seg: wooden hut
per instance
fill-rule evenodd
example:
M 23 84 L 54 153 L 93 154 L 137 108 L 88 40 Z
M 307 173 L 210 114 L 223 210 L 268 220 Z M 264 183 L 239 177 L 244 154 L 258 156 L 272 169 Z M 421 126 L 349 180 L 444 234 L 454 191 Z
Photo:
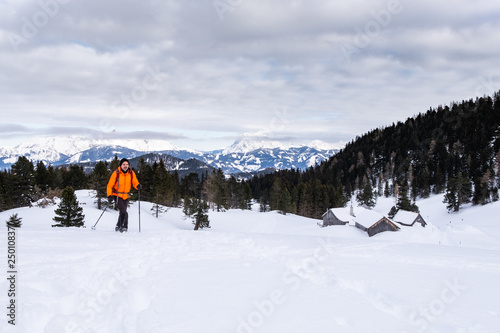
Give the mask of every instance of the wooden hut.
M 420 224 L 423 228 L 427 224 L 423 218 L 419 213 L 403 210 L 400 209 L 396 214 L 393 219 L 396 222 L 404 226 L 413 226 L 416 224 Z
M 321 226 L 326 227 L 326 226 L 337 225 L 344 225 L 349 224 L 349 222 L 353 220 L 353 210 L 351 206 L 351 210 L 349 214 L 348 208 L 334 208 L 330 209 L 325 213 L 322 216 L 323 222 Z
M 360 229 L 368 233 L 369 236 L 371 237 L 381 232 L 388 231 L 396 231 L 400 229 L 396 224 L 386 217 L 379 213 L 366 209 L 362 210 L 358 209 L 359 213 L 356 213 L 355 222 L 355 226 Z

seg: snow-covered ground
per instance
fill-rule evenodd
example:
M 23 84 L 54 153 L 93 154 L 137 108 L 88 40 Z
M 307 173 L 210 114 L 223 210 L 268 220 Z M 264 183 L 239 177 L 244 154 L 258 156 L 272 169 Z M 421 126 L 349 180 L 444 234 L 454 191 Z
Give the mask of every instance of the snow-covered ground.
M 426 227 L 403 227 L 397 232 L 385 232 L 370 238 L 360 230 L 349 226 L 317 227 L 318 221 L 297 216 L 234 210 L 222 213 L 210 212 L 211 229 L 194 231 L 191 222 L 183 219 L 181 209 L 170 209 L 158 219 L 150 214 L 151 203 L 141 202 L 141 233 L 138 232 L 138 204 L 130 206 L 130 231 L 124 235 L 113 231 L 118 212 L 105 212 L 95 231 L 90 228 L 102 212 L 96 209 L 89 191 L 77 191 L 78 199 L 83 205 L 87 228 L 51 228 L 54 206 L 44 208 L 22 208 L 0 213 L 0 222 L 4 223 L 14 212 L 23 218 L 22 228 L 16 231 L 17 258 L 16 327 L 8 324 L 9 281 L 4 277 L 0 283 L 2 316 L 0 332 L 147 332 L 162 333 L 343 332 L 500 332 L 500 202 L 480 207 L 467 206 L 458 214 L 448 214 L 440 195 L 417 202 L 424 218 L 430 224 Z M 7 263 L 7 230 L 3 226 L 0 236 L 0 245 L 5 277 L 9 277 Z M 376 211 L 386 214 L 394 203 L 391 199 L 379 199 Z

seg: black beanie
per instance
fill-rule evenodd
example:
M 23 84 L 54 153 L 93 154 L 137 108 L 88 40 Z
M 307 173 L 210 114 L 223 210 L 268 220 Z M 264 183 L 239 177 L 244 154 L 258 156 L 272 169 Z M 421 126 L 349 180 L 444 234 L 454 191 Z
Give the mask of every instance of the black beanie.
M 119 164 L 121 168 L 121 165 L 125 162 L 129 163 L 128 159 L 124 158 L 123 157 L 120 161 L 120 164 Z

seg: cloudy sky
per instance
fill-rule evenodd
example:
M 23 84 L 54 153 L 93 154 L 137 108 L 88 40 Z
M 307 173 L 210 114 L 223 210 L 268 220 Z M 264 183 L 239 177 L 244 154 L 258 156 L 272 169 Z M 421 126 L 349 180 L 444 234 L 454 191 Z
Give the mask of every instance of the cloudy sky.
M 362 0 L 340 1 L 312 0 L 134 0 L 0 0 L 0 105 L 2 116 L 0 127 L 0 146 L 12 146 L 37 135 L 80 134 L 92 137 L 165 138 L 180 147 L 205 150 L 227 147 L 244 134 L 298 144 L 321 140 L 331 143 L 345 142 L 371 129 L 387 125 L 444 104 L 494 93 L 500 89 L 500 2 L 488 0 L 455 0 L 444 2 L 421 0 Z

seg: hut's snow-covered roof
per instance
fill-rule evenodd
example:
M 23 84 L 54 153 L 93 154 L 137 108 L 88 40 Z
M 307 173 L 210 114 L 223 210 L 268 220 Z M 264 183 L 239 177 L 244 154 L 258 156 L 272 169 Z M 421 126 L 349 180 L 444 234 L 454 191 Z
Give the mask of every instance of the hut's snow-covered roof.
M 380 213 L 370 210 L 359 207 L 358 207 L 355 212 L 356 217 L 355 218 L 355 222 L 366 228 L 369 228 L 384 217 L 384 215 Z
M 415 219 L 418 217 L 418 213 L 413 212 L 404 210 L 399 210 L 393 219 L 395 221 L 406 225 L 410 225 L 414 223 Z
M 384 216 L 383 214 L 358 206 L 353 208 L 354 217 L 350 214 L 351 210 L 351 207 L 335 208 L 329 209 L 340 221 L 347 222 L 353 226 L 357 223 L 366 228 L 369 228 L 377 222 L 381 220 Z
M 345 222 L 349 222 L 349 224 L 354 224 L 354 218 L 351 214 L 350 216 L 350 207 L 345 207 L 341 208 L 333 208 L 329 210 L 341 221 Z

